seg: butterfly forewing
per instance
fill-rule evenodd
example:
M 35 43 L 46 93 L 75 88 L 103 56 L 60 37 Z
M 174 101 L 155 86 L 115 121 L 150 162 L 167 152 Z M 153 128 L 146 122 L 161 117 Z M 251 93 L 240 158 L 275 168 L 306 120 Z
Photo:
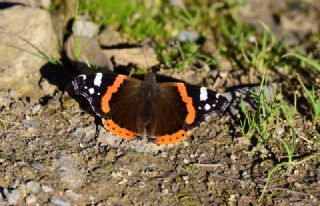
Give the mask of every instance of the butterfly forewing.
M 88 75 L 80 75 L 75 78 L 72 82 L 73 87 L 76 94 L 83 96 L 89 101 L 91 106 L 93 110 L 98 116 L 103 117 L 104 113 L 101 108 L 101 100 L 105 93 L 108 87 L 113 85 L 116 78 L 119 75 L 112 73 L 105 74 L 99 73 L 96 74 Z
M 214 113 L 221 113 L 225 111 L 229 104 L 227 98 L 222 95 L 204 87 L 199 87 L 191 85 L 186 85 L 188 95 L 192 96 L 193 104 L 194 107 L 196 111 L 196 117 L 194 122 L 192 125 L 192 127 L 198 126 L 200 123 L 204 121 L 205 117 Z
M 144 126 L 145 124 L 143 119 L 141 118 L 145 109 L 145 105 L 144 101 L 141 97 L 140 92 L 141 82 L 140 80 L 132 79 L 131 78 L 123 82 L 123 83 L 119 88 L 117 92 L 113 94 L 110 103 L 110 112 L 108 113 L 109 117 L 122 127 L 141 135 L 144 131 Z
M 150 134 L 153 136 L 165 135 L 175 133 L 180 129 L 184 128 L 185 123 L 185 119 L 187 115 L 187 110 L 185 104 L 181 101 L 181 97 L 177 87 L 173 84 L 160 84 L 160 93 L 159 98 L 153 101 L 151 105 L 152 113 L 150 129 Z

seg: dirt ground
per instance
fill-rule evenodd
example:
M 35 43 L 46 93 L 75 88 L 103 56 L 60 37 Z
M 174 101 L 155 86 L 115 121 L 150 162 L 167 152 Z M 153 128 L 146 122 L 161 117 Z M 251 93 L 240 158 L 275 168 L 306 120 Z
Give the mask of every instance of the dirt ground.
M 186 141 L 172 146 L 158 146 L 154 144 L 136 141 L 124 141 L 101 128 L 99 138 L 95 139 L 96 121 L 85 101 L 77 99 L 68 90 L 70 81 L 77 74 L 69 70 L 63 71 L 54 65 L 48 64 L 41 69 L 44 80 L 57 87 L 52 93 L 39 99 L 27 97 L 15 99 L 12 90 L 0 92 L 1 99 L 0 162 L 0 205 L 7 205 L 11 198 L 17 198 L 16 204 L 21 205 L 28 203 L 42 205 L 190 205 L 255 205 L 259 204 L 268 205 L 320 205 L 320 169 L 319 140 L 320 125 L 300 113 L 295 116 L 298 137 L 294 159 L 298 164 L 280 168 L 275 172 L 266 190 L 266 195 L 263 201 L 258 201 L 266 183 L 268 172 L 279 163 L 288 159 L 279 139 L 275 137 L 270 145 L 257 144 L 256 139 L 240 135 L 240 130 L 236 120 L 231 117 L 229 113 L 213 116 L 199 127 L 193 130 Z M 227 79 L 217 90 L 225 92 L 255 77 L 254 73 L 228 72 Z M 164 74 L 188 80 L 188 73 L 160 70 Z M 278 86 L 291 92 L 290 79 L 277 83 Z M 202 80 L 210 77 L 196 70 L 191 76 Z M 285 128 L 277 134 L 289 133 L 289 129 Z M 270 80 L 279 78 L 272 72 Z M 307 161 L 302 163 L 298 161 L 310 157 Z

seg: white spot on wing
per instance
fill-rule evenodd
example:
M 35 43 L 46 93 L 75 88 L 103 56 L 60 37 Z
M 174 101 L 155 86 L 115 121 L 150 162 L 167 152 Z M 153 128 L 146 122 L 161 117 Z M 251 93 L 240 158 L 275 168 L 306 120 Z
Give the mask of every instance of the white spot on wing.
M 204 108 L 206 109 L 204 110 L 208 110 L 206 111 L 210 110 L 211 106 L 208 104 L 206 104 Z
M 88 89 L 88 87 L 86 86 L 83 88 Z
M 94 85 L 100 87 L 102 78 L 102 73 L 97 73 L 94 79 Z
M 88 90 L 90 94 L 94 94 L 94 88 L 91 88 Z
M 86 80 L 86 75 L 79 75 L 79 77 L 80 77 L 84 80 Z
M 198 109 L 201 110 L 201 107 L 199 105 Z
M 207 100 L 208 97 L 207 88 L 203 87 L 201 87 L 200 92 L 200 101 L 203 101 Z

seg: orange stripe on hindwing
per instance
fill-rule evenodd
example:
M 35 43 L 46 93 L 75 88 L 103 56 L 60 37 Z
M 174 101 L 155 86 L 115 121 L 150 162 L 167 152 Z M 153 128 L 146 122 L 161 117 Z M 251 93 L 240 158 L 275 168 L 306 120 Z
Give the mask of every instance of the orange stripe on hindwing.
M 112 85 L 108 87 L 106 92 L 102 98 L 101 103 L 101 108 L 104 113 L 108 113 L 110 111 L 110 107 L 109 102 L 111 99 L 114 92 L 115 94 L 118 90 L 120 86 L 127 77 L 123 75 L 118 75 L 115 80 L 113 84 L 114 85 Z
M 186 131 L 184 130 L 179 130 L 179 131 L 169 135 L 157 136 L 156 139 L 156 143 L 159 144 L 174 144 L 183 140 L 186 138 Z
M 135 137 L 137 134 L 127 129 L 121 127 L 112 120 L 110 119 L 102 119 L 102 122 L 105 128 L 111 133 L 120 137 L 125 138 L 123 139 L 134 140 L 135 138 Z
M 194 106 L 193 107 L 193 102 L 192 98 L 188 96 L 187 92 L 186 87 L 183 83 L 176 83 L 176 85 L 177 87 L 183 102 L 187 104 L 186 105 L 188 113 L 186 118 L 185 121 L 188 124 L 192 124 L 195 120 L 196 116 L 196 112 Z

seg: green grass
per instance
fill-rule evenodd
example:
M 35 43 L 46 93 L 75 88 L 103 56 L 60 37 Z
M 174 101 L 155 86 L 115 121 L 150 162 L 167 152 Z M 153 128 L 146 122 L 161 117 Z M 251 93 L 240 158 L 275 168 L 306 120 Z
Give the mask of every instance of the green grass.
M 313 119 L 319 122 L 320 120 L 320 98 L 319 93 L 320 85 L 312 85 L 312 89 L 308 89 L 298 73 L 297 72 L 297 77 L 303 89 L 304 93 L 304 95 L 307 99 L 309 104 Z M 320 70 L 320 64 L 315 60 L 309 57 L 304 56 L 296 53 L 288 53 L 282 56 L 284 58 L 292 57 L 299 60 L 304 63 L 310 66 L 317 73 L 315 74 L 319 74 Z
M 282 56 L 283 58 L 286 57 L 293 57 L 309 65 L 314 69 L 319 72 L 320 72 L 320 64 L 318 62 L 311 58 L 307 57 L 304 56 L 296 53 L 288 53 Z
M 317 154 L 313 154 L 301 159 L 302 160 L 292 161 L 288 161 L 282 162 L 278 164 L 270 170 L 269 171 L 267 175 L 266 182 L 266 183 L 260 196 L 258 201 L 261 203 L 264 199 L 266 195 L 267 189 L 272 180 L 274 173 L 275 173 L 284 168 L 288 168 L 290 166 L 293 168 L 298 166 L 309 161 L 310 161 L 315 158 L 319 157 L 320 153 L 315 153 Z
M 272 131 L 270 134 L 270 128 L 279 120 L 280 116 L 280 106 L 276 102 L 276 94 L 275 90 L 272 96 L 269 100 L 266 95 L 267 91 L 268 81 L 267 83 L 268 75 L 266 72 L 261 80 L 260 89 L 258 93 L 252 93 L 251 99 L 257 99 L 258 103 L 257 108 L 254 112 L 250 112 L 245 106 L 242 101 L 241 107 L 242 111 L 245 116 L 244 120 L 241 121 L 241 131 L 243 135 L 249 135 L 249 137 L 254 135 L 258 138 L 258 143 L 266 143 L 271 135 L 272 137 Z
M 314 89 L 314 87 L 313 86 L 311 90 L 307 89 L 305 85 L 298 74 L 297 75 L 298 79 L 303 88 L 306 97 L 308 101 L 309 105 L 311 109 L 312 116 L 315 121 L 320 121 L 320 99 L 319 92 Z

